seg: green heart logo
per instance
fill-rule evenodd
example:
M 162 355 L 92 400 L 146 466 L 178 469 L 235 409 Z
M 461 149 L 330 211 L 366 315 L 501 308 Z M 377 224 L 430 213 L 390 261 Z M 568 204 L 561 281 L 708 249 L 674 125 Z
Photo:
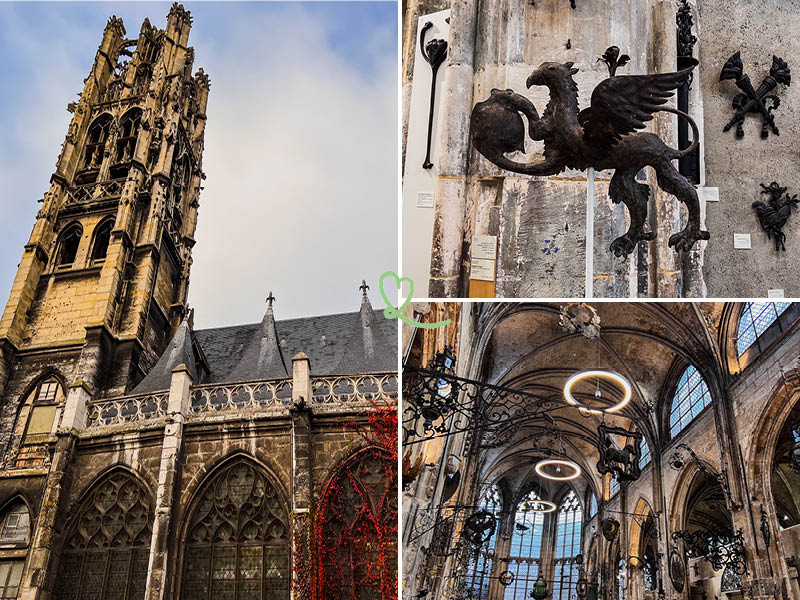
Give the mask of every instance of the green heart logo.
M 397 318 L 414 327 L 429 329 L 442 327 L 450 323 L 450 319 L 444 321 L 433 323 L 421 323 L 412 319 L 405 317 L 402 313 L 408 306 L 413 298 L 414 284 L 412 279 L 408 277 L 401 277 L 393 271 L 386 271 L 381 276 L 379 280 L 379 290 L 382 298 L 386 304 L 384 311 L 384 316 L 388 319 Z M 394 284 L 392 294 L 402 290 L 403 283 L 407 283 L 409 287 L 408 293 L 400 307 L 395 307 L 388 297 L 386 292 L 384 282 L 388 279 L 393 280 Z

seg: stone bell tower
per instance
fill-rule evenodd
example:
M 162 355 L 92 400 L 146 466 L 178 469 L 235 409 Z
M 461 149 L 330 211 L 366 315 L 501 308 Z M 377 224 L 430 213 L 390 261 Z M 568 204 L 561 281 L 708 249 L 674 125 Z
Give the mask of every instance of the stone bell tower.
M 66 107 L 73 115 L 47 191 L 21 259 L 10 297 L 0 320 L 0 401 L 11 402 L 17 387 L 15 379 L 26 379 L 45 364 L 57 370 L 67 384 L 80 380 L 94 396 L 124 392 L 134 386 L 162 352 L 185 311 L 199 195 L 203 178 L 202 161 L 209 81 L 202 68 L 192 75 L 194 50 L 187 46 L 192 15 L 176 2 L 168 13 L 166 29 L 157 29 L 146 18 L 137 37 L 128 38 L 121 18 L 111 17 L 78 101 Z

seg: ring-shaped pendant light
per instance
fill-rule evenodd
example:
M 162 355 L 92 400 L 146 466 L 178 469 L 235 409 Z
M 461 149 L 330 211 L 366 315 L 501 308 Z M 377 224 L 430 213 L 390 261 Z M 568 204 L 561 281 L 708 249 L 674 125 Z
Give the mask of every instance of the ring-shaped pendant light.
M 546 500 L 530 500 L 525 502 L 530 504 L 537 505 L 537 508 L 523 508 L 524 512 L 539 513 L 548 513 L 553 512 L 558 508 L 553 502 Z
M 615 372 L 598 369 L 591 369 L 579 371 L 570 376 L 565 384 L 563 392 L 566 401 L 570 404 L 577 407 L 582 411 L 597 415 L 618 412 L 628 404 L 632 396 L 632 387 L 629 381 L 623 376 Z M 571 392 L 573 386 L 579 381 L 594 377 L 604 378 L 613 382 L 620 386 L 624 392 L 624 397 L 619 403 L 605 410 L 597 409 L 588 407 L 575 399 Z
M 540 461 L 536 464 L 535 469 L 536 473 L 547 479 L 559 481 L 564 481 L 578 478 L 581 474 L 581 468 L 575 463 L 569 460 L 552 458 Z M 544 468 L 551 465 L 555 465 L 558 467 L 568 467 L 573 473 L 563 476 L 554 476 L 544 472 Z

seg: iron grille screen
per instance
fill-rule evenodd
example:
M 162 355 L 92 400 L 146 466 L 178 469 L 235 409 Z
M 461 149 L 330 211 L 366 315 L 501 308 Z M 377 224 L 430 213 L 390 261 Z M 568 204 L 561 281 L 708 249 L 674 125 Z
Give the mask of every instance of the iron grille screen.
M 56 600 L 139 600 L 144 598 L 147 574 L 153 515 L 150 493 L 130 473 L 116 472 L 104 478 L 85 499 L 68 531 L 67 539 L 60 561 L 56 593 Z
M 274 486 L 260 470 L 242 459 L 217 472 L 202 492 L 187 535 L 183 595 L 183 600 L 284 600 L 289 598 L 290 580 L 289 550 L 289 529 L 287 509 Z

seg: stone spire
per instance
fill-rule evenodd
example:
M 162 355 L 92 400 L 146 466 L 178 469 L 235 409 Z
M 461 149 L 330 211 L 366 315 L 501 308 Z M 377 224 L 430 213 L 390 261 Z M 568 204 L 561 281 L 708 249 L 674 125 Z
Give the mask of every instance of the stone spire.
M 237 367 L 232 374 L 232 380 L 241 381 L 287 377 L 291 374 L 286 365 L 281 349 L 274 320 L 273 305 L 276 299 L 270 290 L 267 300 L 267 309 L 259 329 L 259 336 L 251 342 L 245 351 Z
M 193 381 L 197 382 L 197 371 L 192 344 L 192 337 L 191 322 L 193 318 L 193 311 L 187 311 L 185 316 L 167 348 L 153 367 L 139 384 L 132 390 L 131 394 L 147 393 L 169 389 L 173 370 L 180 365 L 185 365 L 189 370 Z
M 356 372 L 363 372 L 374 370 L 375 356 L 393 356 L 394 351 L 381 330 L 379 322 L 371 305 L 367 292 L 369 287 L 363 279 L 359 288 L 362 292 L 361 306 L 353 332 L 348 340 L 337 370 L 343 373 Z M 390 369 L 396 369 L 396 364 L 385 366 Z

